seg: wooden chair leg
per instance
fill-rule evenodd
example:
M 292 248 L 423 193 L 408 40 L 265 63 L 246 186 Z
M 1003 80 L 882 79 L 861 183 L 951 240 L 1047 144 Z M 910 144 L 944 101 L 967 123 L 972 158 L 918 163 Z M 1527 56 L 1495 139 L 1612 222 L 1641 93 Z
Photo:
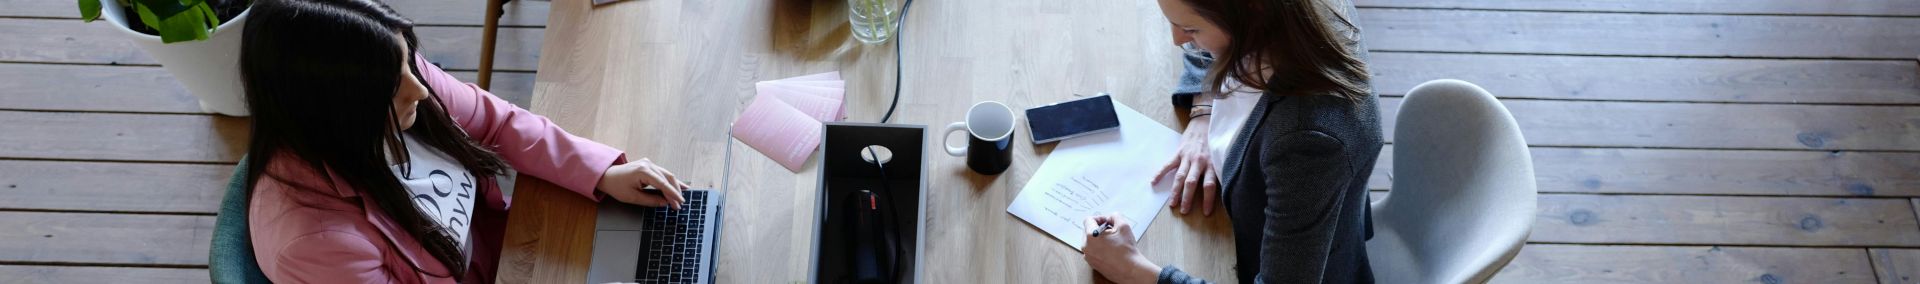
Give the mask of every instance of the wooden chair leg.
M 478 69 L 477 85 L 483 89 L 490 89 L 490 85 L 493 66 L 499 19 L 502 15 L 504 6 L 507 0 L 488 0 L 484 20 L 482 45 Z

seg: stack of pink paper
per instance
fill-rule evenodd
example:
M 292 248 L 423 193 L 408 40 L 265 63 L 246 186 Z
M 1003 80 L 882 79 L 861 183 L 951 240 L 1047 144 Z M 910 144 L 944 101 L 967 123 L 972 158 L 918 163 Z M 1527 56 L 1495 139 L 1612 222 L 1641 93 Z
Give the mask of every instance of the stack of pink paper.
M 814 151 L 820 142 L 824 122 L 844 120 L 844 82 L 837 71 L 776 80 L 757 82 L 755 86 L 757 94 L 733 123 L 731 135 L 792 171 L 797 172 Z

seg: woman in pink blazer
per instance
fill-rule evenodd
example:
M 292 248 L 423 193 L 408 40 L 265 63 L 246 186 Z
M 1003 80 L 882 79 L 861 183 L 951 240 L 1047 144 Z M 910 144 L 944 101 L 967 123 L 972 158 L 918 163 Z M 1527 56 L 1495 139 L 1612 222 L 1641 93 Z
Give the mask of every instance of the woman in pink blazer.
M 645 159 L 631 162 L 617 149 L 569 134 L 544 118 L 510 104 L 472 85 L 463 83 L 416 55 L 418 44 L 410 22 L 375 0 L 255 0 L 244 34 L 240 64 L 253 121 L 249 160 L 251 238 L 260 267 L 272 281 L 288 283 L 491 283 L 496 269 L 509 199 L 500 193 L 496 178 L 511 169 L 549 181 L 596 201 L 607 196 L 632 204 L 678 207 L 686 183 Z M 642 194 L 642 187 L 660 188 L 661 194 Z

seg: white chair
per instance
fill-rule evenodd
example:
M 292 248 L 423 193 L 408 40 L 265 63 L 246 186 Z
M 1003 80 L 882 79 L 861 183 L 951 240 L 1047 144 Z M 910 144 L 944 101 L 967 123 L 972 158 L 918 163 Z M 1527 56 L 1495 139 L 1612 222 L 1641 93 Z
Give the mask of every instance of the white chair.
M 1463 81 L 1447 79 L 1426 82 L 1411 90 L 1399 109 L 1393 144 L 1392 187 L 1388 195 L 1372 203 L 1374 238 L 1366 243 L 1373 273 L 1379 283 L 1479 283 L 1487 281 L 1518 253 L 1527 237 L 1535 214 L 1537 190 L 1528 148 L 1517 124 L 1505 107 L 1493 96 L 1478 86 Z

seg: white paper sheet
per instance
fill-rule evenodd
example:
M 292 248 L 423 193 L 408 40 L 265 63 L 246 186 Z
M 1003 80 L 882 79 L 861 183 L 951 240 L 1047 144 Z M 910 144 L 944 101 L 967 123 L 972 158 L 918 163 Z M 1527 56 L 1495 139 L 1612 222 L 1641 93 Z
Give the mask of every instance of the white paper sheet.
M 1115 110 L 1121 124 L 1119 131 L 1100 133 L 1061 141 L 1008 207 L 1007 212 L 1035 226 L 1077 250 L 1084 246 L 1086 235 L 1084 218 L 1092 215 L 1118 212 L 1132 221 L 1134 236 L 1142 236 L 1171 196 L 1172 182 L 1170 177 L 1158 184 L 1149 184 L 1163 165 L 1173 157 L 1177 150 L 1179 134 L 1123 104 L 1115 102 Z

